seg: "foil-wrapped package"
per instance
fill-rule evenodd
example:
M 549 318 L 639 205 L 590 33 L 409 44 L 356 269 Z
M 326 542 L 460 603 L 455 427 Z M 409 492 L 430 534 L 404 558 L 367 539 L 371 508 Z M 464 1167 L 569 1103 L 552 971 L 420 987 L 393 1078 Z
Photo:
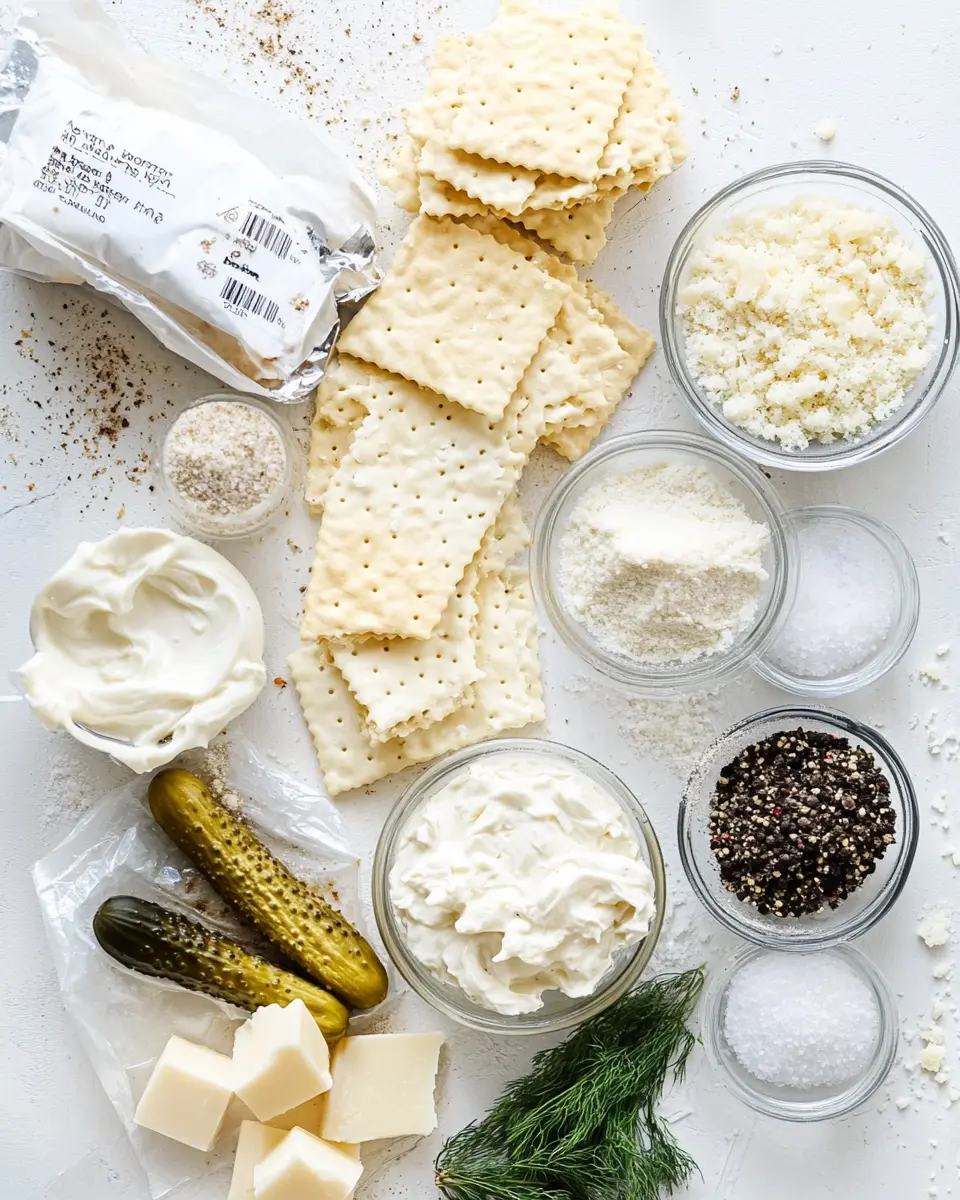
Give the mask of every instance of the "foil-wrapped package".
M 341 316 L 376 287 L 375 206 L 357 171 L 319 130 L 199 73 L 156 60 L 129 42 L 93 0 L 35 0 L 17 26 L 10 58 L 0 76 L 0 266 L 38 280 L 88 284 L 131 311 L 168 347 L 236 389 L 279 401 L 302 401 L 319 382 L 339 331 Z

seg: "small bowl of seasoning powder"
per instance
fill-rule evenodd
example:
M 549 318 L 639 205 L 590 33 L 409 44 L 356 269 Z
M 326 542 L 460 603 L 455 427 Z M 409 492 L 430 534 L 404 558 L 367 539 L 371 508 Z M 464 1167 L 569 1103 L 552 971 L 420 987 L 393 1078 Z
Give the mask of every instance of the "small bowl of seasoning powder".
M 679 847 L 684 870 L 700 902 L 720 923 L 754 944 L 787 951 L 809 951 L 848 941 L 868 931 L 892 908 L 902 892 L 914 860 L 919 830 L 918 804 L 912 783 L 900 756 L 878 732 L 841 713 L 823 708 L 768 709 L 737 724 L 704 755 L 685 788 L 678 816 Z
M 296 453 L 291 434 L 268 407 L 255 399 L 226 394 L 204 396 L 178 414 L 167 431 L 159 455 L 159 468 L 165 491 L 180 523 L 195 534 L 222 539 L 252 535 L 266 525 L 291 489 Z
M 947 240 L 930 215 L 897 185 L 862 168 L 829 160 L 780 164 L 746 176 L 719 192 L 695 214 L 678 238 L 668 261 L 661 291 L 660 322 L 664 353 L 672 378 L 699 421 L 719 440 L 767 467 L 808 471 L 830 470 L 860 463 L 902 440 L 922 421 L 943 393 L 957 364 L 960 279 Z
M 899 1035 L 897 1007 L 886 981 L 871 961 L 851 946 L 839 946 L 819 953 L 789 955 L 745 946 L 712 975 L 702 1010 L 703 1039 L 713 1065 L 735 1095 L 748 1106 L 768 1116 L 796 1122 L 811 1122 L 840 1117 L 860 1107 L 879 1089 L 895 1062 Z
M 746 669 L 762 655 L 792 597 L 792 534 L 784 527 L 779 499 L 763 473 L 724 447 L 700 435 L 653 430 L 613 439 L 583 458 L 565 474 L 546 499 L 538 518 L 530 561 L 536 598 L 567 646 L 593 668 L 633 692 L 650 696 L 703 689 Z
M 920 599 L 919 581 L 913 559 L 903 542 L 889 527 L 867 514 L 841 506 L 813 506 L 788 513 L 786 519 L 795 532 L 797 590 L 793 605 L 756 669 L 766 680 L 797 694 L 823 698 L 853 692 L 877 681 L 900 661 L 912 643 L 919 619 Z

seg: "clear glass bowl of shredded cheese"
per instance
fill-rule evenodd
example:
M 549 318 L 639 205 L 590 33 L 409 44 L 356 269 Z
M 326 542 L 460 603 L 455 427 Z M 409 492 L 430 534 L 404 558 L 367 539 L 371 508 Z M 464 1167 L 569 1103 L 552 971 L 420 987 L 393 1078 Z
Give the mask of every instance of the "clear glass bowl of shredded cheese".
M 920 588 L 916 567 L 908 548 L 892 529 L 867 513 L 840 505 L 821 505 L 792 510 L 785 518 L 796 534 L 797 589 L 792 608 L 786 613 L 774 640 L 756 666 L 757 672 L 774 685 L 796 694 L 824 698 L 851 693 L 876 682 L 900 662 L 914 640 L 920 613 Z
M 759 1113 L 786 1121 L 806 1123 L 837 1118 L 857 1110 L 882 1086 L 894 1064 L 899 1043 L 899 1020 L 895 998 L 878 968 L 857 949 L 845 945 L 814 954 L 784 956 L 748 945 L 708 971 L 708 986 L 701 1008 L 701 1033 L 710 1063 L 735 1097 Z
M 665 868 L 656 834 L 639 801 L 612 772 L 579 750 L 544 740 L 505 737 L 460 751 L 434 764 L 405 791 L 388 817 L 375 852 L 372 879 L 373 906 L 381 937 L 394 965 L 413 990 L 433 1008 L 467 1027 L 497 1035 L 538 1035 L 567 1029 L 605 1010 L 634 985 L 652 957 L 661 931 L 666 901 Z M 620 855 L 626 845 L 637 863 L 634 896 L 646 930 L 620 942 L 601 972 L 589 943 L 605 940 L 590 916 L 630 921 L 625 899 L 624 880 L 606 876 L 608 854 L 617 854 L 620 870 L 632 870 Z M 578 979 L 589 994 L 571 996 L 552 984 L 538 995 L 532 1011 L 506 1013 L 489 1006 L 504 995 L 490 987 L 495 969 L 498 983 L 522 998 L 541 992 L 543 978 L 530 971 L 539 962 L 553 979 L 558 964 L 575 991 Z M 550 812 L 551 798 L 541 785 L 555 774 L 576 784 L 574 805 L 554 821 Z M 420 960 L 412 947 L 426 946 L 435 930 L 447 980 Z M 495 887 L 489 850 L 499 837 L 505 866 Z M 585 842 L 577 851 L 569 845 L 554 869 L 547 860 L 573 834 Z M 407 883 L 413 873 L 420 893 L 419 913 L 414 914 Z M 498 930 L 500 958 L 487 962 L 493 930 Z M 483 784 L 498 773 L 508 786 L 485 790 Z M 490 1001 L 482 1004 L 468 997 L 466 987 Z M 591 842 L 588 830 L 595 824 L 598 837 Z M 584 809 L 576 820 L 570 815 L 579 805 Z M 483 871 L 475 871 L 478 854 Z
M 668 261 L 661 291 L 660 319 L 663 348 L 671 376 L 696 417 L 718 439 L 765 466 L 798 471 L 826 471 L 865 461 L 906 437 L 934 407 L 957 365 L 960 279 L 947 239 L 927 212 L 895 184 L 862 168 L 828 160 L 777 165 L 747 176 L 719 192 L 696 213 L 679 236 Z
M 544 501 L 536 524 L 531 555 L 532 582 L 538 603 L 568 648 L 587 664 L 632 693 L 654 697 L 708 688 L 751 667 L 765 650 L 793 596 L 792 540 L 778 495 L 761 470 L 704 435 L 649 430 L 612 439 L 580 460 L 557 483 Z
M 775 950 L 805 953 L 848 942 L 868 932 L 889 913 L 903 892 L 912 868 L 918 843 L 920 817 L 915 789 L 904 762 L 889 741 L 875 729 L 843 713 L 823 707 L 790 706 L 764 710 L 737 723 L 704 754 L 686 783 L 678 812 L 678 841 L 682 865 L 693 892 L 710 915 L 727 929 L 751 943 Z M 895 820 L 893 841 L 860 885 L 835 906 L 799 917 L 765 915 L 753 904 L 744 902 L 725 886 L 711 843 L 710 823 L 713 798 L 723 771 L 746 749 L 774 735 L 797 730 L 843 738 L 869 752 L 889 786 L 889 798 Z
M 221 540 L 249 536 L 264 529 L 293 488 L 298 452 L 290 427 L 279 419 L 269 404 L 250 397 L 220 393 L 203 396 L 179 412 L 167 429 L 157 455 L 157 468 L 163 491 L 180 524 L 194 534 Z

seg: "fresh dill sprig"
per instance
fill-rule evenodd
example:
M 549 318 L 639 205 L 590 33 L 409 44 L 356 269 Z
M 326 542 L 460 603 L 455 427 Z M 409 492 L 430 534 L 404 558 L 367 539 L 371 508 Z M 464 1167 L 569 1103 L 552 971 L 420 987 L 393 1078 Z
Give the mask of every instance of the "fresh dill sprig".
M 446 1141 L 436 1161 L 436 1185 L 448 1200 L 653 1200 L 682 1186 L 696 1169 L 694 1161 L 681 1149 L 655 1108 L 669 1074 L 679 1081 L 696 1040 L 686 1026 L 704 983 L 702 968 L 651 980 L 621 998 L 604 1013 L 584 1023 L 563 1044 L 536 1054 L 529 1074 L 509 1085 L 489 1113 Z

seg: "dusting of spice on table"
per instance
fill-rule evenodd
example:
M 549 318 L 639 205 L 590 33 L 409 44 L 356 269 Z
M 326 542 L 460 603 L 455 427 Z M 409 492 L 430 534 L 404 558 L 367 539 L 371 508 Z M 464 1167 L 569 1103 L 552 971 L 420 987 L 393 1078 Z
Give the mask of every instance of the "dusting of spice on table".
M 864 883 L 895 838 L 896 817 L 890 798 L 890 783 L 869 751 L 833 734 L 798 729 L 778 733 L 745 748 L 721 773 L 711 803 L 709 841 L 726 888 L 764 915 L 799 917 L 835 907 Z

